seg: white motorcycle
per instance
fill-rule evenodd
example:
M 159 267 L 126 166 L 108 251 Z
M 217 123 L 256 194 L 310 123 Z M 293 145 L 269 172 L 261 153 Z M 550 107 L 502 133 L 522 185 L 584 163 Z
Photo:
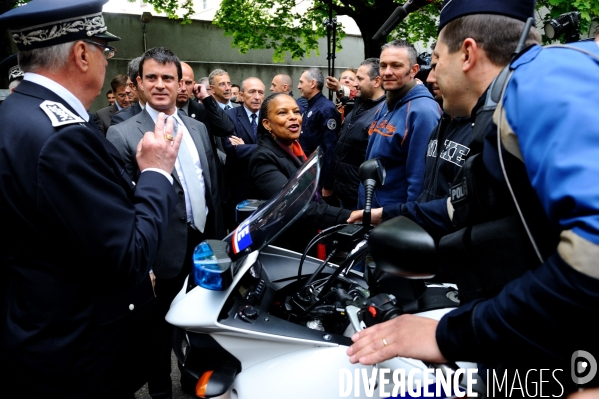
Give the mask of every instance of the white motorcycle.
M 312 155 L 275 197 L 263 204 L 223 241 L 209 240 L 199 244 L 194 253 L 194 270 L 172 303 L 165 320 L 176 326 L 172 345 L 179 362 L 184 387 L 205 398 L 266 399 L 282 397 L 297 399 L 330 399 L 340 397 L 420 397 L 427 390 L 434 397 L 463 396 L 464 387 L 448 395 L 435 391 L 440 379 L 452 380 L 452 370 L 440 365 L 428 365 L 415 359 L 395 358 L 372 367 L 350 363 L 346 352 L 354 332 L 404 313 L 411 313 L 437 319 L 458 305 L 457 290 L 449 284 L 434 284 L 393 276 L 386 272 L 413 277 L 431 273 L 422 267 L 434 259 L 434 243 L 430 236 L 408 219 L 402 218 L 383 224 L 369 233 L 362 225 L 341 225 L 322 231 L 310 244 L 323 240 L 335 241 L 337 249 L 350 251 L 348 257 L 338 265 L 329 263 L 332 254 L 324 261 L 268 244 L 300 216 L 314 196 L 320 172 L 319 152 Z M 370 197 L 374 187 L 384 182 L 384 172 L 376 160 L 369 163 L 359 172 Z M 351 269 L 366 257 L 369 248 L 376 265 L 366 265 L 364 274 Z M 460 364 L 458 370 L 473 369 L 474 364 Z M 363 226 L 369 226 L 369 203 Z M 419 265 L 420 269 L 409 269 L 406 265 Z M 404 266 L 400 269 L 395 265 L 399 260 Z M 477 391 L 484 392 L 478 380 Z M 443 371 L 431 375 L 430 369 Z

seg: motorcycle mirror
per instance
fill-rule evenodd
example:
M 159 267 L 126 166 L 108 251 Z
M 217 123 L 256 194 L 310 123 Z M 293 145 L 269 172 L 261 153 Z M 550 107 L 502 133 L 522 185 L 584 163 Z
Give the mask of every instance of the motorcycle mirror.
M 364 211 L 362 221 L 363 226 L 368 229 L 370 228 L 372 199 L 375 187 L 384 185 L 386 174 L 385 168 L 383 166 L 381 161 L 377 158 L 368 160 L 361 164 L 359 170 L 359 177 L 364 187 L 365 193 Z
M 359 168 L 359 177 L 361 182 L 366 186 L 366 184 L 374 184 L 374 186 L 380 186 L 384 185 L 385 180 L 386 176 L 386 172 L 381 162 L 378 158 L 374 158 L 366 161 L 361 164 Z
M 421 227 L 413 221 L 403 216 L 399 216 L 382 223 L 371 231 L 368 240 L 369 251 L 375 263 L 377 269 L 398 276 L 415 279 L 424 278 L 429 278 L 435 275 L 437 271 L 436 247 L 433 238 Z

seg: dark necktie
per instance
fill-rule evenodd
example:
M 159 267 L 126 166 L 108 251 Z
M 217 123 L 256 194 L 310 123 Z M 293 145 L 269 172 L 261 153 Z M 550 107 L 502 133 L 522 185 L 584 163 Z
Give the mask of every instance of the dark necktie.
M 251 124 L 253 130 L 254 136 L 254 138 L 256 138 L 257 132 L 257 125 L 256 121 L 257 115 L 254 113 L 252 113 L 251 116 L 252 119 Z
M 224 109 L 225 111 L 231 108 L 231 106 L 227 104 L 228 105 L 225 105 Z

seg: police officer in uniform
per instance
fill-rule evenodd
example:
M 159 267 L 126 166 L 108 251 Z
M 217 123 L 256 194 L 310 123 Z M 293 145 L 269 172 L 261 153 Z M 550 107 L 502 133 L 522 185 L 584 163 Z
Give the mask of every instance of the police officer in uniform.
M 154 298 L 149 271 L 165 234 L 168 219 L 178 200 L 170 178 L 181 139 L 172 137 L 173 125 L 160 115 L 154 132 L 147 132 L 138 146 L 137 161 L 143 171 L 135 186 L 124 170 L 118 151 L 91 124 L 86 110 L 98 95 L 104 82 L 107 59 L 115 54 L 109 42 L 120 39 L 106 31 L 101 9 L 106 0 L 34 0 L 0 15 L 0 25 L 10 28 L 19 51 L 19 63 L 25 74 L 22 82 L 0 107 L 0 219 L 6 234 L 0 244 L 0 258 L 5 278 L 10 273 L 6 313 L 2 334 L 2 384 L 18 389 L 19 398 L 130 398 L 144 382 L 138 372 L 137 345 L 143 341 L 143 312 Z M 29 116 L 26 120 L 14 117 L 24 113 Z
M 9 85 L 8 88 L 11 94 L 18 85 L 22 80 L 24 75 L 18 64 L 17 54 L 13 54 L 5 59 L 0 63 L 0 73 L 7 72 Z
M 302 97 L 308 99 L 308 105 L 303 115 L 302 130 L 299 141 L 307 157 L 320 145 L 323 152 L 323 162 L 319 184 L 321 189 L 320 194 L 330 204 L 335 204 L 333 193 L 334 178 L 333 167 L 334 148 L 337 142 L 339 130 L 341 125 L 341 116 L 333 102 L 327 99 L 321 92 L 324 86 L 324 77 L 319 68 L 309 68 L 302 73 L 298 86 Z
M 450 215 L 458 231 L 442 238 L 439 247 L 458 281 L 462 305 L 438 321 L 412 316 L 403 316 L 356 334 L 355 343 L 348 351 L 351 361 L 369 364 L 399 355 L 437 362 L 465 360 L 479 362 L 479 366 L 514 381 L 516 371 L 528 373 L 516 395 L 534 396 L 533 384 L 542 385 L 543 395 L 561 396 L 579 387 L 598 386 L 596 357 L 599 352 L 599 342 L 591 325 L 599 315 L 599 186 L 593 183 L 599 174 L 599 115 L 596 111 L 599 99 L 596 77 L 599 64 L 599 48 L 594 41 L 544 48 L 537 45 L 529 46 L 524 48 L 490 85 L 472 111 L 474 123 L 471 151 L 451 189 Z M 503 1 L 446 0 L 441 15 L 439 41 L 434 51 L 438 56 L 436 75 L 448 113 L 461 108 L 465 90 L 459 90 L 460 84 L 475 81 L 468 73 L 481 55 L 493 57 L 489 46 L 504 46 L 504 55 L 517 49 L 497 39 L 482 41 L 481 28 L 487 33 L 510 32 L 518 23 L 526 38 L 525 20 L 533 16 L 535 1 Z

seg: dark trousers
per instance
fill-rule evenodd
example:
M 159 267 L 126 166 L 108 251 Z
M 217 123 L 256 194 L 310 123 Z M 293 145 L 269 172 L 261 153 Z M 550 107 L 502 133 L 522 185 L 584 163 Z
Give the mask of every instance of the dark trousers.
M 149 374 L 148 387 L 149 393 L 152 398 L 172 398 L 171 365 L 171 359 L 173 326 L 166 322 L 165 317 L 175 296 L 182 288 L 186 278 L 192 270 L 192 257 L 195 247 L 206 238 L 215 236 L 209 231 L 208 226 L 212 226 L 210 214 L 209 213 L 206 225 L 207 229 L 203 234 L 189 226 L 187 247 L 184 264 L 179 274 L 173 278 L 167 279 L 156 279 L 155 289 L 156 299 L 155 311 L 153 315 L 154 335 L 153 345 L 147 349 L 153 352 L 151 370 Z

